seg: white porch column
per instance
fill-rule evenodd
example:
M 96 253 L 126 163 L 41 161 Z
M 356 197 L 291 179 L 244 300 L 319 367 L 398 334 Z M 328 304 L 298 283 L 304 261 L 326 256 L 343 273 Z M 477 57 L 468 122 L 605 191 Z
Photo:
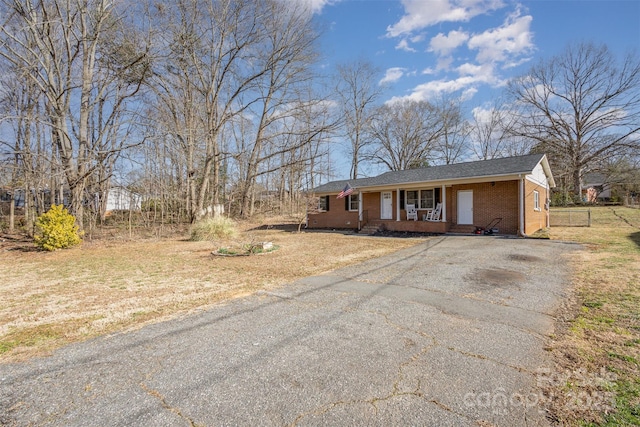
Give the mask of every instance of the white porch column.
M 400 203 L 400 190 L 399 188 L 396 190 L 397 194 L 396 213 L 396 221 L 400 221 L 401 220 L 400 215 L 401 208 Z
M 361 191 L 359 191 L 358 194 L 358 230 L 360 230 L 362 226 L 363 216 L 363 196 Z
M 447 207 L 446 200 L 446 186 L 443 184 L 441 188 L 442 207 L 441 216 L 441 222 L 446 222 L 446 205 Z

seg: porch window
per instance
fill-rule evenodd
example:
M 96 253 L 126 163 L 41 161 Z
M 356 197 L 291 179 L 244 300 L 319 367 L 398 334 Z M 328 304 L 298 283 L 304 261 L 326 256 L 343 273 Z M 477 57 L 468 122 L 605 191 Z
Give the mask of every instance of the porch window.
M 348 197 L 348 210 L 351 211 L 358 211 L 359 205 L 358 195 L 356 194 L 350 194 Z
M 421 190 L 420 193 L 420 209 L 433 209 L 435 205 L 434 200 L 434 191 L 435 190 L 432 189 L 428 190 Z
M 424 190 L 406 191 L 406 195 L 405 206 L 410 204 L 414 205 L 418 209 L 433 209 L 435 206 L 435 193 L 434 189 L 427 189 L 429 190 Z
M 406 205 L 412 205 L 416 207 L 418 207 L 419 193 L 419 191 L 406 191 L 406 195 L 405 206 L 406 209 Z

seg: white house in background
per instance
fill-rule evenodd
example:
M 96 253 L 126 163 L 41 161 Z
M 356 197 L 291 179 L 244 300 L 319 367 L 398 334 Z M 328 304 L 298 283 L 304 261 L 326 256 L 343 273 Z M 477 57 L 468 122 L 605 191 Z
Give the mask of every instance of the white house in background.
M 107 195 L 106 208 L 106 212 L 109 212 L 117 210 L 140 210 L 142 197 L 138 194 L 130 191 L 123 187 L 115 186 L 111 187 Z

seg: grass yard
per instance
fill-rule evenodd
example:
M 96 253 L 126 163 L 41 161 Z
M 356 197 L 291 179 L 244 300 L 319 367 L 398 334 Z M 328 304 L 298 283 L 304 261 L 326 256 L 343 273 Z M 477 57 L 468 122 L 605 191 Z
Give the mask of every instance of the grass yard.
M 549 348 L 558 367 L 549 393 L 553 394 L 553 412 L 558 421 L 566 425 L 583 426 L 640 426 L 640 210 L 620 207 L 591 207 L 592 227 L 552 227 L 550 234 L 552 239 L 575 241 L 585 245 L 586 250 L 575 254 L 572 262 L 575 273 L 574 294 L 568 305 L 561 311 L 558 332 Z M 567 216 L 563 209 L 551 209 L 552 223 L 554 216 Z
M 258 227 L 244 225 L 240 234 L 233 241 L 193 242 L 185 238 L 136 240 L 110 239 L 95 240 L 70 249 L 53 252 L 36 251 L 32 242 L 15 242 L 6 237 L 0 240 L 0 268 L 3 272 L 0 293 L 0 362 L 18 361 L 26 358 L 45 354 L 63 345 L 108 333 L 130 329 L 209 307 L 226 299 L 238 297 L 263 289 L 278 287 L 302 277 L 321 273 L 356 262 L 379 256 L 416 244 L 419 240 L 404 238 L 366 238 L 338 233 L 295 233 L 296 226 Z M 279 249 L 267 254 L 238 257 L 212 256 L 219 248 L 263 241 L 271 241 Z
M 0 362 L 16 361 L 44 354 L 63 345 L 108 333 L 125 330 L 187 314 L 257 290 L 277 287 L 305 276 L 317 274 L 416 244 L 420 240 L 403 238 L 365 238 L 336 233 L 294 233 L 295 227 L 254 227 L 246 225 L 235 241 L 191 242 L 184 238 L 123 240 L 103 238 L 74 248 L 50 253 L 35 251 L 32 243 L 0 239 L 0 266 L 4 274 L 0 288 Z M 581 242 L 586 249 L 575 253 L 571 261 L 574 272 L 573 294 L 559 312 L 556 333 L 548 347 L 557 368 L 547 378 L 547 389 L 552 415 L 559 424 L 575 426 L 640 426 L 640 210 L 617 207 L 592 208 L 592 227 L 553 227 L 550 232 L 551 239 Z M 272 241 L 277 250 L 268 254 L 239 257 L 213 256 L 219 248 L 262 241 Z M 552 218 L 568 214 L 561 209 L 552 209 Z

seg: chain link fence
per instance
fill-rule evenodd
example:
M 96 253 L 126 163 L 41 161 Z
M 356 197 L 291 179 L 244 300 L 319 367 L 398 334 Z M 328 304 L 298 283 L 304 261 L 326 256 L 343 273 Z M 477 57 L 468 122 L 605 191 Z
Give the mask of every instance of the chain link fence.
M 569 209 L 553 210 L 550 211 L 550 225 L 560 227 L 590 227 L 592 218 L 591 215 L 591 209 Z

